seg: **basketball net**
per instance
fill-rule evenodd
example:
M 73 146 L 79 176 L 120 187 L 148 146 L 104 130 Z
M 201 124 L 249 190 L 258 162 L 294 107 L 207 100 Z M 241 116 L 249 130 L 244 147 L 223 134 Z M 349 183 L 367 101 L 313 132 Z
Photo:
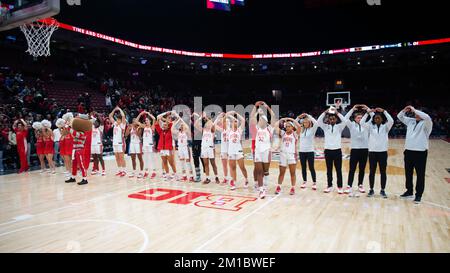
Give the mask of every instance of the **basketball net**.
M 20 26 L 21 31 L 23 32 L 26 38 L 28 46 L 27 53 L 34 57 L 46 57 L 50 56 L 50 45 L 51 37 L 54 31 L 58 29 L 59 23 L 55 19 L 51 18 L 46 18 L 48 19 L 39 20 L 32 23 Z

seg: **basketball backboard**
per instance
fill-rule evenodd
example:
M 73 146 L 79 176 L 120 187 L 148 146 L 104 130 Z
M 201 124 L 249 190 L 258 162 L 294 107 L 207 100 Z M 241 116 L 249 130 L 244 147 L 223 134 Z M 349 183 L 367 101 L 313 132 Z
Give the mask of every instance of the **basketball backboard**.
M 60 0 L 0 0 L 2 8 L 1 16 L 0 21 L 0 31 L 8 30 L 27 24 L 31 23 L 40 19 L 44 19 L 58 14 L 60 10 Z
M 350 105 L 351 103 L 351 98 L 350 93 L 349 91 L 346 91 L 342 92 L 328 92 L 327 95 L 327 100 L 326 105 L 329 106 L 336 106 L 336 104 L 340 99 L 340 103 L 344 106 Z

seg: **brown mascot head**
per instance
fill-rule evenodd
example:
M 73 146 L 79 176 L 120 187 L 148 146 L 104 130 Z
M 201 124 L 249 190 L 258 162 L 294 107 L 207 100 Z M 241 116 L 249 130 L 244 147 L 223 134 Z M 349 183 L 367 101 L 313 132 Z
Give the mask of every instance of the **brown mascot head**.
M 87 132 L 92 130 L 92 121 L 90 120 L 89 119 L 88 115 L 80 114 L 72 120 L 72 124 L 71 127 L 76 131 L 83 132 Z

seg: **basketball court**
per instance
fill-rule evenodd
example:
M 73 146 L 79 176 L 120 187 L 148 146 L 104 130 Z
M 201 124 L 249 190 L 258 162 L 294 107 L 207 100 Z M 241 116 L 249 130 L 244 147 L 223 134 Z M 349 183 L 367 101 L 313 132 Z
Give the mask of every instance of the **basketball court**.
M 402 200 L 398 197 L 404 189 L 404 177 L 402 164 L 403 140 L 392 140 L 389 154 L 387 192 L 388 200 L 377 195 L 369 199 L 366 194 L 356 197 L 334 193 L 324 194 L 322 190 L 326 184 L 324 160 L 317 160 L 318 180 L 318 191 L 313 191 L 310 186 L 293 196 L 288 194 L 289 184 L 286 176 L 282 194 L 275 196 L 274 192 L 278 171 L 277 163 L 273 163 L 270 172 L 269 196 L 264 200 L 259 200 L 253 188 L 242 188 L 242 176 L 239 180 L 237 190 L 231 192 L 227 186 L 186 182 L 166 182 L 158 178 L 153 181 L 111 177 L 89 177 L 90 184 L 82 189 L 76 185 L 67 185 L 59 175 L 41 174 L 36 171 L 25 174 L 0 176 L 0 252 L 218 252 L 239 252 L 248 253 L 271 252 L 397 252 L 448 252 L 450 209 L 448 174 L 445 168 L 449 160 L 450 145 L 442 140 L 430 140 L 430 162 L 428 166 L 426 188 L 423 204 L 417 205 L 410 200 Z M 113 169 L 114 161 L 107 160 L 107 169 Z M 249 174 L 252 169 L 252 161 L 246 161 Z M 344 178 L 349 161 L 344 161 Z
M 274 194 L 279 170 L 277 160 L 271 162 L 268 195 L 264 200 L 259 199 L 252 180 L 253 163 L 248 139 L 244 144 L 250 186 L 244 189 L 242 174 L 238 171 L 237 190 L 230 190 L 228 186 L 214 183 L 206 184 L 191 182 L 166 182 L 159 173 L 155 180 L 113 176 L 116 165 L 113 157 L 105 158 L 107 176 L 88 176 L 89 184 L 83 187 L 64 183 L 63 168 L 59 167 L 55 175 L 38 171 L 0 176 L 0 253 L 77 253 L 82 252 L 107 253 L 278 253 L 282 252 L 307 253 L 355 252 L 360 253 L 450 252 L 450 185 L 449 180 L 450 144 L 442 139 L 431 139 L 427 165 L 425 191 L 421 205 L 399 198 L 405 189 L 404 163 L 403 157 L 405 139 L 389 139 L 387 199 L 381 198 L 379 174 L 376 178 L 375 197 L 368 198 L 367 193 L 353 194 L 323 193 L 326 183 L 325 160 L 316 155 L 317 191 L 311 190 L 311 181 L 305 190 L 298 187 L 295 195 L 289 195 L 290 181 L 287 172 L 280 195 Z M 185 57 L 249 58 L 250 55 L 206 53 L 168 49 L 138 44 L 65 23 L 63 18 L 57 16 L 63 3 L 56 0 L 43 0 L 30 6 L 22 7 L 2 19 L 1 31 L 20 27 L 27 37 L 29 54 L 38 57 L 51 55 L 51 39 L 53 31 L 93 37 L 120 45 L 153 52 L 173 54 Z M 338 101 L 350 104 L 350 92 L 328 92 L 326 106 L 334 105 Z M 343 138 L 343 175 L 345 186 L 348 173 L 349 138 Z M 316 154 L 323 152 L 323 138 L 316 138 Z M 218 174 L 222 174 L 222 166 L 217 159 Z M 220 154 L 220 145 L 216 145 L 216 159 Z M 363 184 L 368 188 L 368 170 Z M 131 166 L 131 159 L 126 155 L 127 167 Z M 449 43 L 449 38 L 433 43 Z M 301 171 L 298 164 L 296 176 L 300 177 Z M 256 58 L 270 58 L 266 56 L 252 55 Z M 54 16 L 57 20 L 47 19 Z

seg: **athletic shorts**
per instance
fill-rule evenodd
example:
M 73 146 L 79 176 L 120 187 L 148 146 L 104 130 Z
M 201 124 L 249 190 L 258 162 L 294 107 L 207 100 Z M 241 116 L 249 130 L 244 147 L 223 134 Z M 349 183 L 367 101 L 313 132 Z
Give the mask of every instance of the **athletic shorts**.
M 270 163 L 271 161 L 271 151 L 269 150 L 267 150 L 263 152 L 256 152 L 255 150 L 254 158 L 254 162 Z
M 280 158 L 279 165 L 285 167 L 286 167 L 289 165 L 296 164 L 297 162 L 297 155 L 294 153 L 285 153 L 281 152 L 280 154 Z
M 178 158 L 181 160 L 191 159 L 190 158 L 189 148 L 187 147 L 179 147 L 178 150 Z
M 140 154 L 142 152 L 141 148 L 141 144 L 139 143 L 130 143 L 129 146 L 129 154 Z
M 220 155 L 221 159 L 228 159 L 228 153 L 224 152 L 226 153 L 222 152 L 221 153 Z
M 123 153 L 125 149 L 124 150 L 124 145 L 122 144 L 118 144 L 120 145 L 113 145 L 113 152 L 116 153 Z
M 142 149 L 143 153 L 152 153 L 154 152 L 153 145 L 148 145 L 150 146 L 142 146 Z
M 206 158 L 213 159 L 215 158 L 214 149 L 215 148 L 207 147 L 202 147 L 201 154 L 200 158 Z
M 244 156 L 242 152 L 238 152 L 240 153 L 232 154 L 228 154 L 228 159 L 231 160 L 239 160 L 243 158 Z
M 160 156 L 170 156 L 171 154 L 171 150 L 160 150 L 159 152 Z
M 91 154 L 96 154 L 96 155 L 104 153 L 103 152 L 103 145 L 92 145 L 91 148 Z

